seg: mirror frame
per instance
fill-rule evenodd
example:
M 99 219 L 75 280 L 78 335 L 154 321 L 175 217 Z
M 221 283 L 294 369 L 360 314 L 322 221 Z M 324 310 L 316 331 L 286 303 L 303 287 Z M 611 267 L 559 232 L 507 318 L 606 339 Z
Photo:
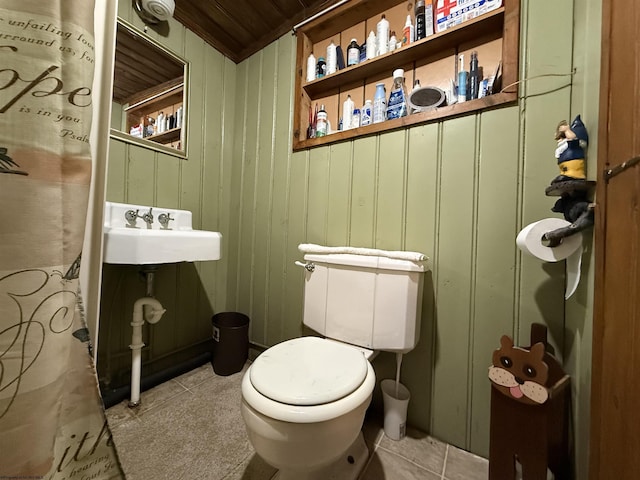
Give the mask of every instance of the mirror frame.
M 170 50 L 127 21 L 118 16 L 116 22 L 116 38 L 118 26 L 122 26 L 138 37 L 147 42 L 154 48 L 176 61 L 184 65 L 183 102 L 185 114 L 182 119 L 181 135 L 180 138 L 182 149 L 180 150 L 160 144 L 144 138 L 136 137 L 112 127 L 110 129 L 110 138 L 122 141 L 129 144 L 134 145 L 184 159 L 188 158 L 188 147 L 187 134 L 189 127 L 189 114 L 190 110 L 189 101 L 189 92 L 190 62 Z M 114 77 L 115 75 L 115 66 L 114 68 Z M 113 106 L 113 97 L 111 100 Z

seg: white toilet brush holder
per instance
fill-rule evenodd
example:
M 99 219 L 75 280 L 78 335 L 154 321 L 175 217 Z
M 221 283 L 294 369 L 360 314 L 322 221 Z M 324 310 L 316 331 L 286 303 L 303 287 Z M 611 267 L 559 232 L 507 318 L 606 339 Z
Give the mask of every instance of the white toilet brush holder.
M 386 379 L 381 381 L 381 388 L 383 396 L 384 412 L 384 431 L 386 436 L 393 440 L 401 440 L 406 434 L 406 425 L 407 411 L 410 398 L 410 393 L 406 386 L 391 379 Z

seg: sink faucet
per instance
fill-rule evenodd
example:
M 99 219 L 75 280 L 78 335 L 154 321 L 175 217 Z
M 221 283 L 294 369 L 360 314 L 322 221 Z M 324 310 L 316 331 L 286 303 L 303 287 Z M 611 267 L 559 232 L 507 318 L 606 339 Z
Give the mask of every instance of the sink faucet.
M 152 208 L 150 208 L 148 212 L 143 214 L 140 218 L 142 218 L 147 224 L 147 228 L 150 228 L 152 223 L 153 223 L 154 218 L 152 212 Z
M 158 220 L 161 225 L 163 229 L 168 229 L 168 225 L 170 220 L 171 221 L 175 219 L 170 217 L 170 213 L 163 213 L 158 216 Z
M 132 227 L 131 228 L 135 227 L 137 218 L 138 218 L 138 210 L 128 210 L 125 214 L 125 219 L 128 223 L 128 227 Z
M 154 218 L 152 212 L 152 208 L 150 208 L 148 212 L 143 214 L 144 215 L 139 215 L 139 210 L 128 210 L 125 214 L 125 219 L 128 223 L 128 227 L 135 227 L 136 225 L 137 218 L 142 218 L 147 224 L 147 228 L 150 228 Z

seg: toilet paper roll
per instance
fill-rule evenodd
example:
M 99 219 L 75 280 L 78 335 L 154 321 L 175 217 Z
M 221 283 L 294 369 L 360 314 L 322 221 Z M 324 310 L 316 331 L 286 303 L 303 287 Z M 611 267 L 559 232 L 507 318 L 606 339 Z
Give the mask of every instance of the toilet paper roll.
M 521 230 L 517 237 L 516 242 L 517 246 L 524 252 L 546 262 L 555 262 L 566 260 L 566 282 L 565 299 L 568 299 L 575 291 L 578 285 L 580 278 L 582 247 L 582 233 L 577 233 L 569 236 L 562 239 L 562 243 L 556 247 L 551 247 L 544 245 L 542 239 L 544 234 L 551 231 L 568 226 L 570 222 L 557 218 L 547 218 L 528 225 Z
M 167 20 L 172 17 L 175 9 L 175 4 L 174 0 L 141 0 L 142 8 L 156 18 L 161 21 Z

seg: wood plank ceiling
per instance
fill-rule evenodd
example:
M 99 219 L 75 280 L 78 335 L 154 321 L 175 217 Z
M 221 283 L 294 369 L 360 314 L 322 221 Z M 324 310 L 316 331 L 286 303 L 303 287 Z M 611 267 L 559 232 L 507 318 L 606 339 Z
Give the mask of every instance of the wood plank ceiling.
M 240 62 L 266 46 L 290 30 L 296 24 L 338 1 L 336 0 L 176 0 L 174 18 L 198 35 L 211 45 L 236 63 Z

